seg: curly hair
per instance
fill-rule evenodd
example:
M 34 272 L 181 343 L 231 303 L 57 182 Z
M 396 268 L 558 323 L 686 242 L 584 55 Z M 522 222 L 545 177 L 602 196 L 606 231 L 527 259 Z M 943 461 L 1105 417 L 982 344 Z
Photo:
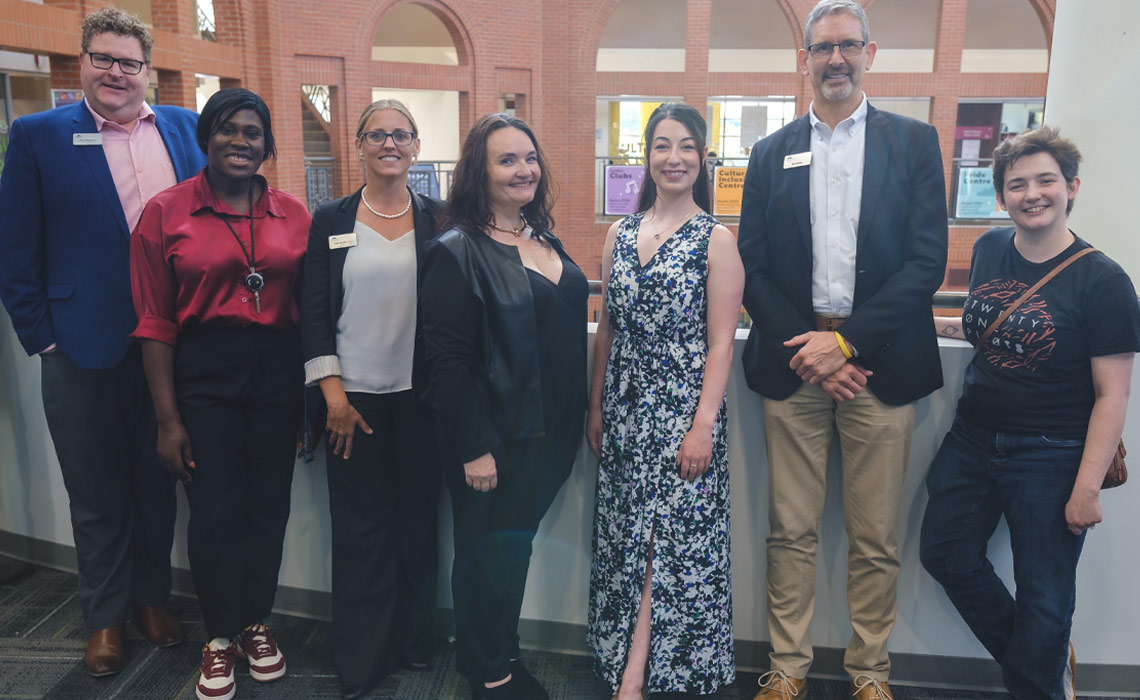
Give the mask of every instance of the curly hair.
M 92 38 L 103 33 L 112 33 L 120 36 L 133 37 L 139 41 L 143 55 L 143 61 L 147 66 L 151 66 L 151 56 L 154 40 L 144 23 L 135 15 L 112 6 L 106 6 L 95 12 L 88 14 L 84 19 L 81 26 L 82 35 L 81 42 L 82 53 L 87 53 Z

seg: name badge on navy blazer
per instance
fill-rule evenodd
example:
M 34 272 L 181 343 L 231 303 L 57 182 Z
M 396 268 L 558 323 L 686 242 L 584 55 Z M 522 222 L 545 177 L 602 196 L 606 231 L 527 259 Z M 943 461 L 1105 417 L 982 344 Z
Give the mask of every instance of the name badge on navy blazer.
M 73 133 L 73 146 L 101 146 L 103 141 L 102 134 L 100 133 Z
M 791 169 L 806 166 L 810 164 L 812 155 L 810 151 L 806 151 L 798 154 L 790 154 L 785 156 L 783 164 L 783 169 Z
M 329 237 L 329 249 L 331 250 L 356 246 L 357 244 L 357 233 L 345 233 L 347 234 L 333 235 Z

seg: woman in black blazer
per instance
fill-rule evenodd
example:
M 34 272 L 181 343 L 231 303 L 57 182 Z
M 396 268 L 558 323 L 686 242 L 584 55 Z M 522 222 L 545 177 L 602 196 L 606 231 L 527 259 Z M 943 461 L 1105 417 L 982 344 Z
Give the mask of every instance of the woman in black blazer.
M 307 385 L 319 385 L 327 437 L 326 456 L 332 529 L 333 650 L 345 697 L 361 697 L 399 666 L 426 670 L 432 657 L 432 623 L 436 590 L 437 506 L 440 478 L 429 412 L 425 414 L 418 399 L 426 379 L 417 302 L 423 246 L 435 233 L 435 216 L 442 203 L 409 190 L 406 179 L 421 147 L 415 121 L 405 106 L 394 99 L 373 102 L 360 116 L 355 143 L 366 172 L 366 185 L 353 195 L 321 206 L 314 216 L 305 260 L 301 323 Z

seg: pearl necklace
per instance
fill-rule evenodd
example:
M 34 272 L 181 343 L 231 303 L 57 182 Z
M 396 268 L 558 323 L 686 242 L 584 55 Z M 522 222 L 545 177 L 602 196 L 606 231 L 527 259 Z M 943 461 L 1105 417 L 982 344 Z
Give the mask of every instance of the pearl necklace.
M 372 207 L 365 197 L 364 190 L 363 188 L 361 191 L 361 199 L 368 210 L 377 216 L 386 219 L 398 219 L 407 213 L 410 209 L 412 202 L 411 194 L 409 193 L 407 205 L 405 207 L 402 211 L 396 214 L 385 214 Z

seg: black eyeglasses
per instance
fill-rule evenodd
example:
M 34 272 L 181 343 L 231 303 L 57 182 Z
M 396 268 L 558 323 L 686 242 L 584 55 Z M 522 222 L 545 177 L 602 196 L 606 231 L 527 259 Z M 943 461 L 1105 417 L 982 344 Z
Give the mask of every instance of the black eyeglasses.
M 411 144 L 416 137 L 416 133 L 401 129 L 397 129 L 390 133 L 382 130 L 364 132 L 362 136 L 370 145 L 377 146 L 382 146 L 390 136 L 394 143 L 399 146 L 406 146 Z
M 867 42 L 858 40 L 845 40 L 837 44 L 829 42 L 823 42 L 811 44 L 806 47 L 807 52 L 814 58 L 826 58 L 831 56 L 837 46 L 842 56 L 849 58 L 857 56 L 861 53 Z
M 116 62 L 119 64 L 122 73 L 130 75 L 136 75 L 140 73 L 145 65 L 143 61 L 127 58 L 118 58 L 102 53 L 89 53 L 87 54 L 93 67 L 103 70 L 110 70 Z

